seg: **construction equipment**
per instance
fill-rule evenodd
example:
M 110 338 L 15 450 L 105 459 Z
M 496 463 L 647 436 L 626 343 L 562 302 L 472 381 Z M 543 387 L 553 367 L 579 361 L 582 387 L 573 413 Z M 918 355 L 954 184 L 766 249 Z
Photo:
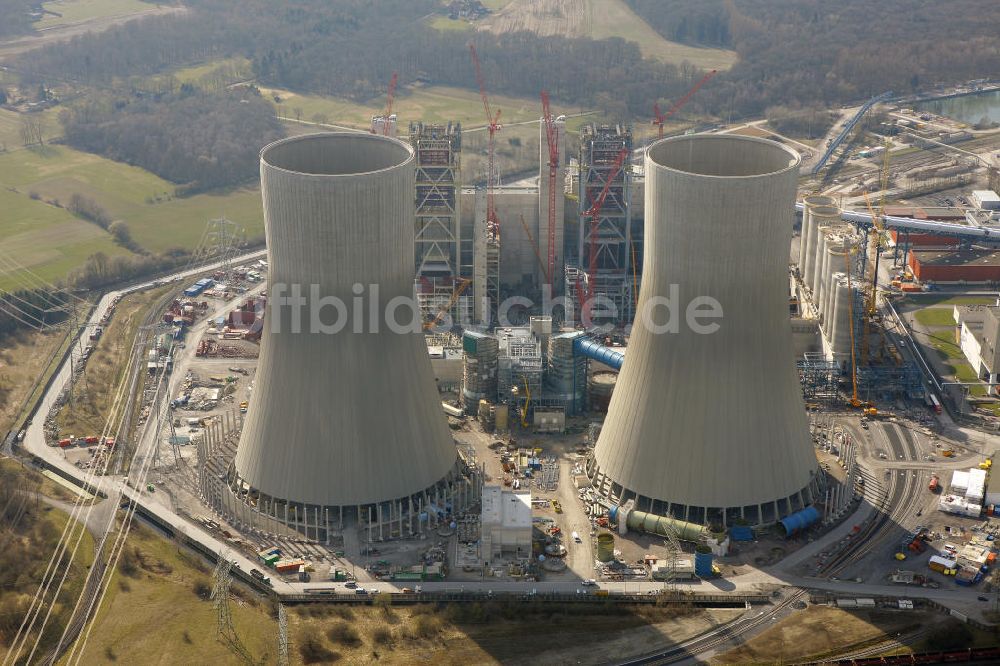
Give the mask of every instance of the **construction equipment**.
M 849 328 L 851 352 L 851 368 L 852 390 L 852 397 L 850 401 L 850 405 L 855 408 L 861 408 L 863 404 L 859 398 L 858 393 L 856 347 L 853 317 L 854 309 L 854 293 L 851 279 L 852 273 L 850 258 L 853 248 L 845 247 L 844 258 L 845 256 L 845 270 L 847 277 L 849 305 L 852 320 Z
M 877 212 L 866 189 L 863 193 L 867 208 L 872 220 L 871 240 L 869 251 L 871 258 L 867 263 L 871 268 L 871 281 L 866 280 L 866 299 L 864 317 L 863 338 L 861 342 L 861 364 L 866 365 L 869 361 L 869 340 L 872 324 L 878 316 L 877 303 L 877 290 L 879 263 L 885 231 L 884 219 L 885 197 L 889 182 L 889 151 L 888 138 L 884 145 L 882 165 L 880 171 L 880 195 Z
M 654 103 L 654 119 L 651 123 L 658 127 L 658 138 L 662 139 L 664 135 L 664 127 L 666 120 L 672 116 L 677 111 L 710 79 L 717 73 L 717 70 L 712 70 L 706 74 L 681 98 L 668 110 L 666 114 L 661 113 L 658 102 Z
M 450 311 L 466 288 L 471 284 L 471 280 L 464 278 L 457 278 L 456 281 L 458 284 L 454 290 L 448 302 L 438 310 L 437 314 L 430 320 L 425 322 L 423 326 L 424 330 L 429 330 L 439 325 L 444 314 Z
M 488 138 L 487 198 L 487 228 L 499 238 L 499 224 L 495 210 L 494 189 L 497 178 L 495 162 L 495 140 L 496 134 L 503 126 L 499 123 L 501 112 L 498 108 L 494 114 L 490 105 L 481 68 L 479 57 L 474 45 L 470 42 L 469 47 L 475 70 L 476 79 L 480 93 L 486 117 Z
M 381 116 L 374 116 L 372 119 L 372 126 L 369 130 L 370 133 L 376 134 L 377 121 L 381 121 L 380 133 L 385 136 L 392 136 L 390 117 L 392 115 L 395 93 L 398 81 L 398 72 L 394 71 L 392 75 L 388 86 L 386 107 Z
M 548 91 L 542 90 L 541 96 L 548 149 L 549 153 L 548 168 L 548 179 L 547 262 L 544 272 L 546 282 L 551 285 L 555 270 L 555 255 L 556 195 L 557 177 L 559 162 L 558 134 L 554 124 L 551 112 Z
M 392 114 L 395 93 L 398 80 L 398 72 L 394 71 L 392 74 L 389 85 L 387 95 L 387 101 L 386 108 L 384 113 L 385 121 L 383 125 L 383 135 L 388 136 L 389 134 L 389 119 Z
M 601 210 L 612 185 L 623 166 L 629 153 L 628 149 L 622 149 L 618 154 L 608 174 L 602 189 L 597 198 L 593 202 L 586 214 L 591 216 L 590 248 L 588 272 L 589 278 L 586 285 L 586 292 L 583 296 L 583 301 L 580 308 L 582 321 L 586 327 L 591 324 L 590 317 L 591 303 L 595 273 L 597 268 L 597 237 L 599 229 Z M 579 295 L 583 292 L 583 286 L 578 276 L 577 281 L 577 291 Z

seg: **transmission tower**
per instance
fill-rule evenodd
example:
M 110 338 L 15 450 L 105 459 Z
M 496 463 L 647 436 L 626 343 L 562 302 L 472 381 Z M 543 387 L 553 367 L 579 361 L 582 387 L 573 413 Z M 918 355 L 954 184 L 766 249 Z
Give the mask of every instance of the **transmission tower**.
M 223 274 L 221 282 L 228 285 L 232 281 L 234 260 L 246 240 L 246 229 L 235 222 L 223 217 L 207 221 L 206 229 L 201 244 L 196 252 L 196 258 L 207 259 L 215 259 L 222 262 L 218 270 Z
M 211 597 L 217 614 L 217 630 L 220 638 L 239 659 L 242 663 L 255 665 L 256 661 L 243 644 L 234 627 L 229 603 L 230 587 L 232 582 L 231 569 L 232 563 L 227 553 L 219 553 L 218 562 L 213 575 L 214 583 Z

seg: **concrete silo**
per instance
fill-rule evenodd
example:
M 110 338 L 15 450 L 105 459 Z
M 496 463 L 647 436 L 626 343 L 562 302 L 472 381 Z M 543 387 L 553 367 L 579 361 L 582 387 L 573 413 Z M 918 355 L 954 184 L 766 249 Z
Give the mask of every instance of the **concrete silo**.
M 267 246 L 269 299 L 252 401 L 228 478 L 229 487 L 255 514 L 321 539 L 350 523 L 368 530 L 369 539 L 409 533 L 445 517 L 445 507 L 459 507 L 468 489 L 441 407 L 414 300 L 414 154 L 411 146 L 392 138 L 356 133 L 332 133 L 293 137 L 267 145 L 261 152 L 261 181 Z M 294 298 L 298 289 L 301 307 L 276 304 L 281 293 Z M 387 315 L 391 302 L 405 304 Z
M 820 482 L 794 359 L 787 301 L 787 267 L 799 157 L 793 150 L 766 140 L 726 135 L 696 135 L 659 140 L 646 150 L 645 255 L 637 315 L 625 361 L 588 470 L 597 490 L 619 506 L 633 499 L 637 510 L 697 523 L 768 524 L 811 503 L 818 495 Z M 692 321 L 684 312 L 705 307 L 704 297 L 717 300 L 722 317 Z M 678 320 L 665 331 L 652 329 Z M 663 298 L 676 305 L 663 307 Z
M 799 260 L 800 274 L 804 283 L 810 286 L 812 276 L 815 269 L 816 249 L 818 242 L 820 222 L 817 213 L 818 208 L 821 213 L 825 211 L 836 202 L 828 195 L 814 195 L 805 196 L 803 200 L 804 205 L 802 215 L 802 230 L 800 238 Z

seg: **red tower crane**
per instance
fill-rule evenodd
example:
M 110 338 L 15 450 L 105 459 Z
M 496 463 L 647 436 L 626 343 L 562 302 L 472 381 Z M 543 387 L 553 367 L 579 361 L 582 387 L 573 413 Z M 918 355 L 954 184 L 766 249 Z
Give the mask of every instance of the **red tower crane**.
M 384 114 L 385 118 L 385 122 L 383 126 L 383 134 L 387 136 L 389 133 L 389 119 L 392 113 L 395 93 L 398 81 L 398 72 L 394 71 L 391 77 L 388 89 L 386 109 Z
M 717 74 L 717 70 L 712 70 L 706 74 L 681 98 L 668 110 L 666 114 L 662 114 L 658 103 L 654 103 L 654 120 L 651 122 L 658 127 L 658 138 L 663 139 L 664 125 L 667 119 L 669 118 L 685 104 L 707 81 Z
M 552 117 L 548 92 L 543 90 L 541 96 L 548 148 L 549 152 L 548 169 L 548 219 L 547 236 L 548 240 L 547 251 L 547 268 L 545 276 L 546 282 L 551 285 L 555 272 L 555 251 L 556 199 L 557 176 L 559 163 L 559 157 L 558 134 Z
M 398 72 L 394 71 L 389 82 L 386 106 L 383 115 L 382 134 L 388 136 L 390 132 L 390 127 L 389 118 L 392 113 L 395 93 L 398 81 Z M 372 127 L 369 132 L 375 134 L 375 124 L 373 119 Z
M 494 199 L 495 171 L 495 136 L 502 126 L 499 122 L 501 112 L 498 108 L 494 116 L 491 108 L 485 86 L 485 81 L 481 71 L 480 60 L 474 45 L 470 42 L 469 46 L 475 70 L 476 78 L 482 100 L 487 122 L 488 136 L 487 204 L 487 228 L 499 237 L 499 224 L 496 214 Z
M 624 165 L 629 153 L 628 148 L 623 148 L 618 154 L 607 175 L 603 188 L 586 213 L 591 216 L 591 222 L 590 245 L 587 288 L 581 308 L 581 318 L 585 326 L 590 326 L 590 317 L 591 301 L 593 294 L 592 284 L 596 270 L 597 248 L 596 244 L 600 220 L 600 214 L 611 187 Z M 583 291 L 578 278 L 577 291 L 578 295 Z

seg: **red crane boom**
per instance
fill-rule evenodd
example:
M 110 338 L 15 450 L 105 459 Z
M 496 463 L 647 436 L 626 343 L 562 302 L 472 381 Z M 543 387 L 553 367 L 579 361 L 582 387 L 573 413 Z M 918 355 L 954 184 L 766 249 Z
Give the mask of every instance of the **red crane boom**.
M 398 81 L 398 72 L 394 71 L 391 77 L 388 89 L 386 109 L 384 114 L 385 120 L 383 127 L 383 135 L 389 136 L 389 118 L 392 113 L 395 93 Z
M 548 166 L 548 185 L 547 270 L 545 276 L 546 282 L 551 285 L 555 270 L 555 256 L 556 192 L 559 157 L 558 134 L 552 117 L 548 92 L 543 90 L 541 96 L 549 155 Z
M 499 225 L 496 214 L 494 199 L 494 186 L 496 178 L 495 163 L 495 135 L 502 127 L 499 122 L 501 113 L 499 109 L 493 114 L 486 90 L 484 78 L 482 74 L 479 57 L 474 45 L 469 43 L 470 52 L 475 69 L 476 79 L 479 89 L 486 117 L 489 137 L 488 142 L 487 200 L 487 227 L 492 229 L 499 237 Z
M 672 116 L 677 111 L 710 79 L 717 74 L 717 70 L 712 70 L 706 74 L 681 98 L 664 114 L 661 111 L 658 103 L 654 103 L 654 116 L 653 124 L 658 127 L 658 138 L 663 139 L 665 121 Z
M 592 284 L 596 270 L 596 261 L 597 249 L 596 244 L 599 227 L 600 213 L 612 185 L 622 168 L 629 153 L 628 149 L 624 148 L 618 154 L 609 171 L 602 190 L 587 211 L 587 215 L 591 215 L 590 251 L 588 271 L 588 278 L 587 292 L 584 297 L 584 301 L 581 305 L 581 318 L 585 326 L 590 326 L 590 311 L 592 306 L 591 301 L 593 294 Z M 582 290 L 578 280 L 577 291 L 580 294 Z

